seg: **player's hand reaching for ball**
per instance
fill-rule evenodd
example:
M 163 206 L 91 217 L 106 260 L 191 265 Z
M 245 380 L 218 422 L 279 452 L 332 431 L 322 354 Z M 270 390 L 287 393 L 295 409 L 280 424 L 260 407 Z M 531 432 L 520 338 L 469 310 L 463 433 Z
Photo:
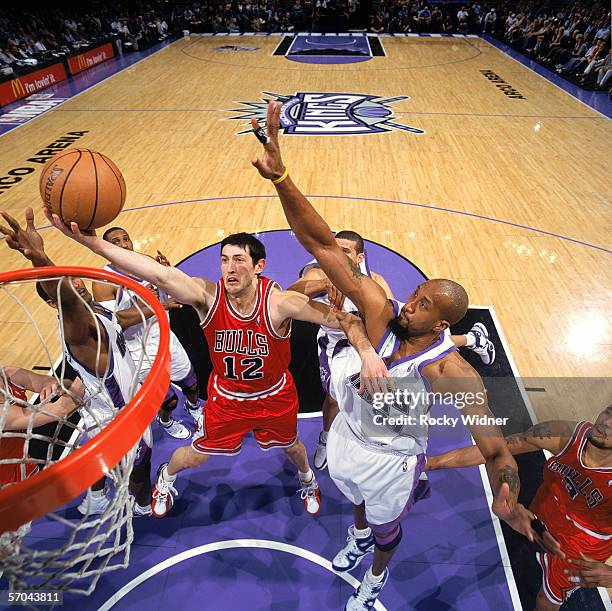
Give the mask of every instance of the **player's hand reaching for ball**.
M 285 172 L 285 167 L 283 163 L 278 142 L 278 135 L 280 124 L 280 115 L 282 103 L 270 100 L 268 104 L 266 125 L 267 129 L 267 137 L 264 131 L 255 118 L 251 118 L 251 124 L 256 137 L 262 142 L 264 150 L 263 155 L 259 158 L 253 158 L 252 163 L 257 169 L 262 177 L 267 179 L 274 180 L 282 177 Z
M 56 214 L 52 213 L 48 207 L 43 206 L 43 211 L 46 217 L 51 224 L 65 235 L 95 251 L 95 247 L 101 239 L 97 237 L 95 230 L 81 230 L 76 222 L 72 222 L 68 225 Z
M 171 264 L 168 258 L 162 253 L 158 250 L 157 251 L 157 255 L 155 256 L 155 260 L 162 265 L 169 267 L 171 266 Z
M 33 210 L 30 206 L 25 213 L 26 226 L 25 231 L 20 225 L 18 221 L 6 212 L 1 212 L 2 217 L 9 227 L 0 226 L 0 232 L 5 236 L 7 245 L 12 249 L 18 251 L 28 259 L 34 263 L 41 263 L 46 259 L 46 255 L 44 251 L 44 243 L 42 238 L 34 226 L 34 215 Z

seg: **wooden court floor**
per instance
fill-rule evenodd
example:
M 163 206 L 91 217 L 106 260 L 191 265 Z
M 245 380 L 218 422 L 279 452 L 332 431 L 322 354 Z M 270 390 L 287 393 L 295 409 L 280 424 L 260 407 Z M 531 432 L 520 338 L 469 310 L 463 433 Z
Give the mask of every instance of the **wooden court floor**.
M 223 53 L 214 50 L 231 39 L 195 38 L 180 40 L 1 138 L 0 173 L 15 167 L 67 132 L 88 131 L 76 144 L 106 153 L 120 166 L 129 188 L 126 209 L 116 222 L 128 230 L 141 250 L 152 254 L 158 248 L 175 262 L 233 232 L 285 228 L 287 224 L 276 198 L 254 198 L 275 193 L 249 164 L 260 145 L 249 135 L 235 135 L 247 121 L 228 120 L 243 103 L 260 101 L 264 91 L 287 95 L 299 92 L 345 92 L 408 98 L 392 104 L 396 123 L 424 130 L 422 135 L 399 130 L 356 136 L 283 136 L 284 158 L 293 178 L 335 230 L 351 229 L 408 257 L 430 277 L 449 277 L 464 284 L 473 304 L 493 305 L 521 375 L 526 378 L 604 378 L 611 374 L 610 167 L 612 132 L 609 120 L 480 39 L 383 38 L 387 56 L 342 66 L 300 64 L 272 54 L 279 37 L 232 37 L 231 44 L 258 46 L 254 51 Z M 610 401 L 609 384 L 548 381 L 549 393 L 534 398 L 538 418 L 591 418 Z M 2 306 L 0 313 L 3 340 L 1 362 L 27 366 L 46 362 L 23 317 L 14 307 Z M 103 265 L 101 260 L 52 230 L 42 231 L 50 255 L 57 264 Z M 1 195 L 0 207 L 21 218 L 26 205 L 39 206 L 38 171 Z M 19 256 L 2 246 L 1 271 L 25 266 Z M 481 71 L 494 72 L 523 97 L 509 97 Z M 51 312 L 42 334 L 51 339 L 57 331 Z M 46 306 L 32 298 L 27 305 L 40 314 Z

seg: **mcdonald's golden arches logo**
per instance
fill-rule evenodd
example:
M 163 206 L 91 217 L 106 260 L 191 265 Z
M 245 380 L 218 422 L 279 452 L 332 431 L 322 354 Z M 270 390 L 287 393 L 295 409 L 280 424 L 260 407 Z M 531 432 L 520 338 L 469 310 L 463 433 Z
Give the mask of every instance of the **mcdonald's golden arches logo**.
M 18 77 L 12 80 L 11 85 L 14 97 L 19 98 L 25 95 L 26 91 L 25 87 Z
M 83 55 L 79 55 L 77 58 L 77 62 L 79 69 L 83 70 L 84 69 L 87 67 L 85 58 Z

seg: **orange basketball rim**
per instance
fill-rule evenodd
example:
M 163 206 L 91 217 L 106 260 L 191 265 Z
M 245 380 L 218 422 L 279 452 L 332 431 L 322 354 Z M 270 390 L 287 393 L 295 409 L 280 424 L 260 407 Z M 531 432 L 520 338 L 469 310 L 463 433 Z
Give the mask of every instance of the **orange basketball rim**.
M 76 497 L 109 472 L 138 441 L 155 416 L 170 384 L 169 323 L 163 307 L 151 291 L 131 279 L 106 270 L 72 266 L 59 266 L 11 271 L 0 273 L 0 286 L 16 282 L 70 276 L 122 285 L 136 294 L 153 310 L 159 324 L 160 332 L 159 349 L 149 374 L 129 404 L 125 406 L 107 427 L 72 454 L 29 478 L 8 487 L 0 491 L 0 533 L 15 530 L 24 523 L 37 519 L 58 508 Z

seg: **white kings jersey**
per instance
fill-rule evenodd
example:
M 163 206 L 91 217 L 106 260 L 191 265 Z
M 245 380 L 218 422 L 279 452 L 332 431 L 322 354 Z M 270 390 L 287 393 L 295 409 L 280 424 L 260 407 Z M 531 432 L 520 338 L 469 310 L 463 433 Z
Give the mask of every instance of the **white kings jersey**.
M 98 306 L 95 313 L 101 327 L 101 333 L 106 336 L 108 346 L 107 371 L 96 373 L 87 368 L 76 359 L 65 342 L 63 348 L 66 359 L 80 377 L 86 390 L 85 395 L 85 400 L 90 400 L 89 407 L 81 410 L 81 414 L 88 430 L 97 429 L 96 433 L 112 420 L 117 411 L 129 403 L 139 386 L 136 375 L 136 369 L 132 358 L 127 348 L 123 334 L 119 326 L 112 322 L 112 313 Z
M 390 398 L 380 393 L 359 395 L 361 361 L 357 352 L 347 341 L 338 343 L 331 362 L 331 375 L 330 392 L 339 404 L 341 416 L 359 442 L 374 451 L 394 454 L 417 455 L 426 451 L 428 434 L 427 419 L 431 405 L 430 386 L 421 373 L 425 366 L 442 358 L 456 349 L 449 334 L 442 332 L 437 340 L 428 348 L 416 354 L 399 359 L 388 365 L 389 373 L 397 389 Z M 387 329 L 377 348 L 377 353 L 384 359 L 388 359 L 399 349 L 400 339 Z M 391 299 L 394 309 L 394 316 L 397 316 L 403 304 Z
M 327 351 L 330 356 L 337 342 L 346 337 L 342 329 L 334 329 L 321 325 L 317 335 L 317 342 L 320 349 Z M 343 304 L 342 310 L 346 312 L 357 313 L 359 308 L 349 299 L 345 297 Z M 320 267 L 316 260 L 312 260 L 300 271 L 300 277 L 303 277 L 306 272 L 311 269 Z M 329 305 L 329 300 L 326 292 L 312 297 L 313 300 Z M 361 273 L 371 277 L 371 273 L 367 264 L 367 258 L 359 264 Z
M 138 323 L 127 328 L 124 332 L 124 336 L 134 360 L 138 361 L 141 352 L 146 330 L 146 355 L 153 361 L 157 353 L 159 345 L 159 325 L 154 315 L 145 322 Z M 117 294 L 115 302 L 115 310 L 119 311 L 127 309 L 136 304 L 142 305 L 143 301 L 139 299 L 135 293 L 124 287 L 120 287 Z M 134 281 L 144 286 L 150 286 L 149 282 L 127 274 L 115 268 L 113 265 L 109 264 L 104 269 L 129 278 Z M 163 290 L 158 288 L 159 301 L 163 303 L 168 300 L 168 295 Z M 107 301 L 104 306 L 110 305 Z

